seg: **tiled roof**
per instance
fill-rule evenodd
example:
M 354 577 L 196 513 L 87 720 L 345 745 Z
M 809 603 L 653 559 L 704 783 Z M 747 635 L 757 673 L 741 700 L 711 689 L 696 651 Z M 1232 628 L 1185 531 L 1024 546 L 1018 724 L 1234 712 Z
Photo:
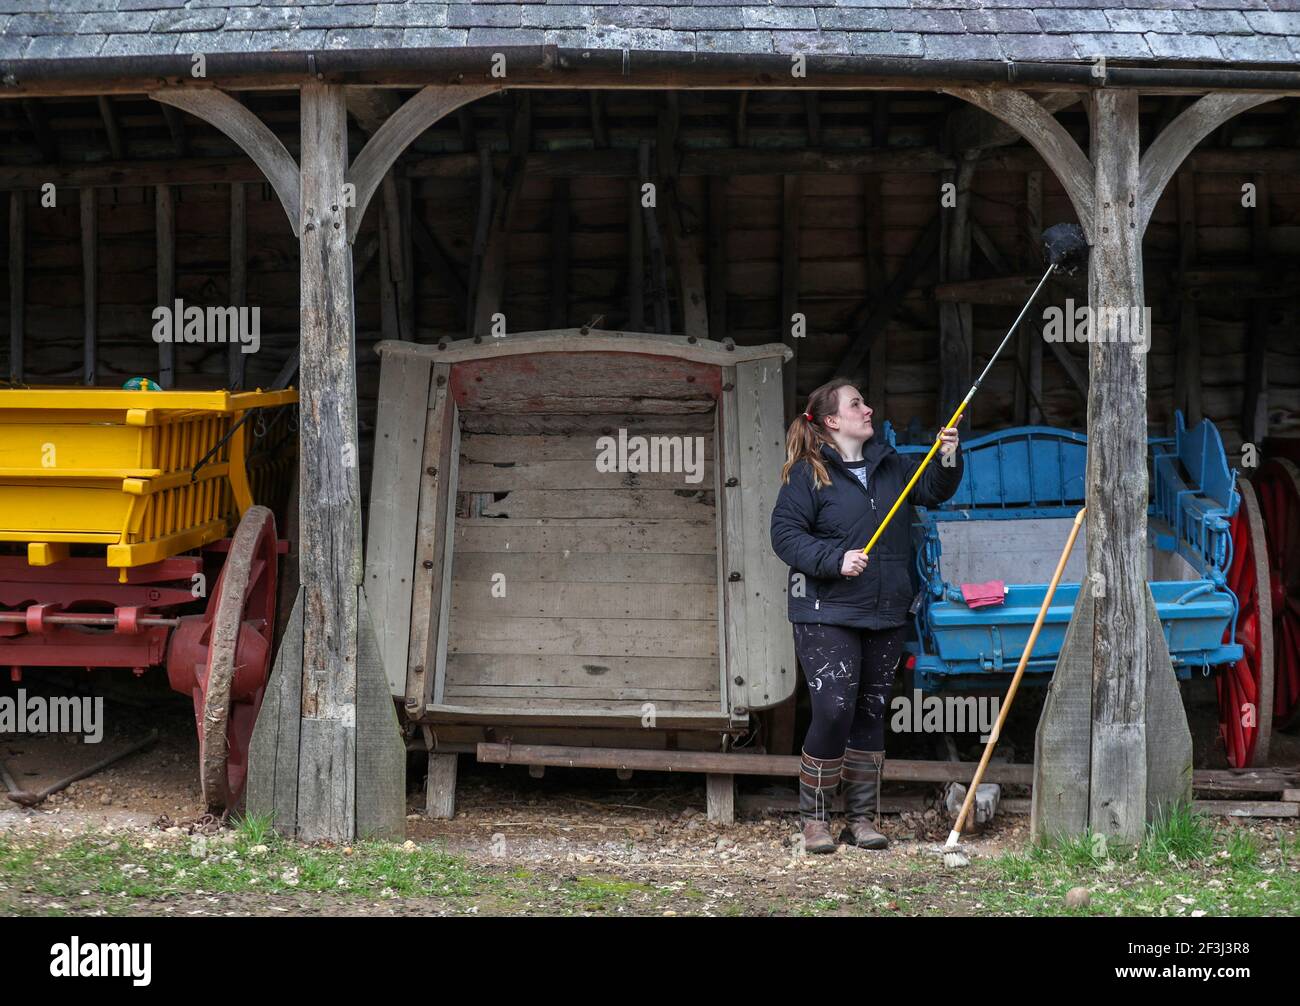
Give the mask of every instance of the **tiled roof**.
M 467 3 L 327 0 L 0 0 L 0 59 L 20 59 L 306 50 L 555 45 L 562 48 L 737 53 L 816 53 L 980 60 L 1068 60 L 1106 57 L 1161 63 L 1180 60 L 1300 65 L 1300 0 L 821 0 L 650 0 L 646 2 L 567 2 L 475 0 Z

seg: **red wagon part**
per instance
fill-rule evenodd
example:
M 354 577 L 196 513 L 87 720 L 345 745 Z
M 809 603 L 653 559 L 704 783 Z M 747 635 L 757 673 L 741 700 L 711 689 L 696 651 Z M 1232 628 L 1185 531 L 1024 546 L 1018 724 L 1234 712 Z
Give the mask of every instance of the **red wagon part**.
M 275 520 L 269 509 L 253 505 L 240 520 L 234 536 L 204 549 L 211 559 L 226 556 L 201 614 L 182 613 L 205 601 L 193 589 L 205 569 L 204 555 L 180 556 L 128 570 L 125 583 L 98 558 L 69 558 L 49 567 L 32 567 L 21 557 L 0 557 L 0 662 L 18 676 L 23 668 L 131 668 L 137 673 L 165 664 L 172 689 L 192 697 L 200 745 L 200 777 L 205 804 L 210 812 L 221 813 L 238 807 L 246 781 L 248 748 L 269 675 L 275 621 L 278 557 L 288 544 L 277 540 Z
M 1271 595 L 1274 633 L 1277 644 L 1271 707 L 1273 723 L 1278 729 L 1289 729 L 1300 722 L 1300 467 L 1285 458 L 1273 458 L 1263 464 L 1252 481 L 1258 496 L 1268 543 Z
M 275 621 L 278 550 L 274 517 L 268 508 L 254 505 L 242 517 L 204 614 L 185 617 L 172 636 L 167 659 L 168 678 L 174 690 L 192 696 L 200 747 L 200 777 L 205 803 L 213 813 L 234 809 L 242 797 L 253 730 L 270 671 Z
M 1230 766 L 1238 768 L 1267 764 L 1274 710 L 1268 698 L 1273 692 L 1275 660 L 1275 629 L 1269 557 L 1264 519 L 1255 489 L 1245 480 L 1238 481 L 1242 503 L 1230 526 L 1233 549 L 1232 562 L 1227 571 L 1227 585 L 1240 602 L 1234 640 L 1243 647 L 1243 658 L 1221 670 L 1216 680 L 1221 733 Z

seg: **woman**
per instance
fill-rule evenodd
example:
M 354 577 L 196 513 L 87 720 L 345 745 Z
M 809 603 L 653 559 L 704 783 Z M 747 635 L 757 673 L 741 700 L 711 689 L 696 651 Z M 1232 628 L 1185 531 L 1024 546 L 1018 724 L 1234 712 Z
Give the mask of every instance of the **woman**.
M 789 427 L 783 481 L 771 518 L 771 540 L 775 552 L 790 568 L 788 613 L 794 631 L 796 652 L 809 687 L 813 718 L 801 753 L 800 810 L 806 851 L 831 853 L 836 847 L 829 828 L 829 803 L 842 778 L 848 822 L 840 840 L 865 848 L 884 848 L 889 841 L 873 827 L 869 815 L 877 804 L 884 757 L 885 710 L 905 638 L 913 593 L 909 571 L 911 535 L 907 513 L 896 515 L 867 558 L 861 551 L 918 467 L 920 460 L 905 458 L 875 434 L 871 409 L 851 382 L 839 377 L 812 392 L 805 412 Z M 963 466 L 955 427 L 943 430 L 941 452 L 927 468 L 908 497 L 912 505 L 935 506 L 951 497 L 959 485 Z

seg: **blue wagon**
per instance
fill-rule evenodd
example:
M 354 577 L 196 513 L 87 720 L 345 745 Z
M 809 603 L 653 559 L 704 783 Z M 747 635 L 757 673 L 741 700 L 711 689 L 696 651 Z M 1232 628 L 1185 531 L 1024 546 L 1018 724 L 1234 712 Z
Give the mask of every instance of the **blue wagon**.
M 964 442 L 965 470 L 956 494 L 939 508 L 915 508 L 914 534 L 920 592 L 915 611 L 916 636 L 911 645 L 916 686 L 929 693 L 1004 691 L 1022 653 L 1075 516 L 1085 499 L 1086 435 L 1060 429 L 1032 426 L 1007 429 Z M 1175 670 L 1180 680 L 1241 659 L 1244 649 L 1235 641 L 1239 604 L 1226 579 L 1234 555 L 1230 524 L 1242 501 L 1234 471 L 1229 468 L 1219 431 L 1207 419 L 1188 431 L 1179 413 L 1174 437 L 1149 440 L 1151 500 L 1148 513 L 1148 578 Z M 1024 685 L 1048 684 L 1080 589 L 1105 589 L 1086 580 L 1086 539 L 1081 531 L 1026 669 Z M 1003 601 L 975 607 L 968 605 L 961 585 L 1004 581 Z M 895 445 L 900 453 L 924 455 L 929 446 Z M 894 444 L 894 432 L 886 425 L 886 435 Z

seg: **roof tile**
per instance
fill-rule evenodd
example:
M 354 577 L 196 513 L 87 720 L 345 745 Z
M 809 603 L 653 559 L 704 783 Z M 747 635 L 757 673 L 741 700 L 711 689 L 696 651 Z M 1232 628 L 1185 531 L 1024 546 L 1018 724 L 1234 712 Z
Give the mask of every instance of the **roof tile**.
M 1002 53 L 996 39 L 986 34 L 926 34 L 924 38 L 925 57 L 937 59 L 996 60 L 1002 59 Z
M 1078 55 L 1068 35 L 1014 34 L 998 34 L 997 40 L 1005 56 L 1010 59 L 1033 60 L 1075 59 Z
M 1036 33 L 1041 29 L 1031 10 L 1009 10 L 968 10 L 960 13 L 967 32 L 976 33 Z
M 1179 35 L 1151 33 L 1145 36 L 1154 56 L 1162 59 L 1222 60 L 1222 55 L 1212 36 L 1202 35 Z

